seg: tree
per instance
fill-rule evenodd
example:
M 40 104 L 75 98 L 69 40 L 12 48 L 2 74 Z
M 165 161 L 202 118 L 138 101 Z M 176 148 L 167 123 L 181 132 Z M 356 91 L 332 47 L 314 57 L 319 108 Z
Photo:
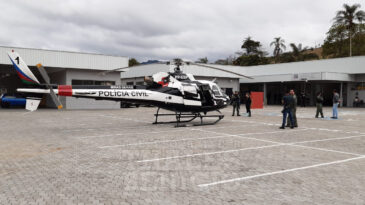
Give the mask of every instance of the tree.
M 206 57 L 202 58 L 199 58 L 198 61 L 195 62 L 198 63 L 207 64 L 208 62 L 208 58 Z
M 346 50 L 344 50 L 344 45 L 346 40 L 347 32 L 346 27 L 343 25 L 338 25 L 334 25 L 333 24 L 327 33 L 327 36 L 322 47 L 323 49 L 323 54 L 322 52 L 323 57 L 329 57 L 327 56 L 334 57 L 343 57 L 347 54 L 345 54 Z
M 293 62 L 297 61 L 297 60 L 293 54 L 294 53 L 286 52 L 284 53 L 282 53 L 277 60 L 276 58 L 275 61 L 279 61 L 281 63 L 286 63 Z
M 215 61 L 214 64 L 225 65 L 229 65 L 227 60 L 225 59 L 219 59 Z
M 297 57 L 295 58 L 300 58 L 301 53 L 309 49 L 307 48 L 309 47 L 306 47 L 302 48 L 302 44 L 300 42 L 297 47 L 294 43 L 291 43 L 290 46 L 292 49 L 293 56 Z
M 277 60 L 279 56 L 286 48 L 284 39 L 281 39 L 281 37 L 277 37 L 273 39 L 275 40 L 274 41 L 270 43 L 270 46 L 274 45 L 274 49 L 273 54 Z
M 240 55 L 232 61 L 233 65 L 247 66 L 258 65 L 267 64 L 269 63 L 266 57 L 267 53 L 261 49 L 261 44 L 259 41 L 255 41 L 250 38 L 252 37 L 247 37 L 246 40 L 245 38 L 241 47 L 246 52 L 236 52 L 236 55 Z
M 129 67 L 135 66 L 140 64 L 135 58 L 131 58 L 130 60 L 129 58 Z
M 334 19 L 336 25 L 340 25 L 345 26 L 348 33 L 349 43 L 349 56 L 352 56 L 352 37 L 355 32 L 356 28 L 356 21 L 361 24 L 363 23 L 361 22 L 365 20 L 365 12 L 362 10 L 357 10 L 361 7 L 360 4 L 355 4 L 351 6 L 347 4 L 343 5 L 344 10 L 340 10 L 336 12 L 336 16 Z
M 246 54 L 249 55 L 255 54 L 259 54 L 260 52 L 261 43 L 259 41 L 255 41 L 250 38 L 252 37 L 247 37 L 243 42 L 242 46 L 241 47 L 241 48 L 246 50 Z
M 300 43 L 297 45 L 293 43 L 291 43 L 290 46 L 292 48 L 292 52 L 290 53 L 294 59 L 294 61 L 301 61 L 305 60 L 304 55 L 305 55 L 307 54 L 303 54 L 308 50 L 308 47 L 307 46 L 303 48 L 301 43 Z M 286 56 L 286 59 L 288 59 L 288 56 Z M 279 58 L 282 59 L 284 58 Z M 290 59 L 292 60 L 291 57 Z M 290 62 L 292 62 L 291 60 Z
M 260 56 L 256 54 L 257 55 L 243 55 L 237 58 L 236 59 L 233 63 L 234 65 L 247 66 L 260 65 L 267 64 L 269 63 L 267 58 L 265 57 L 260 57 Z
M 225 59 L 219 59 L 214 62 L 214 64 L 227 65 L 233 65 L 233 63 L 236 59 L 235 57 L 230 55 L 231 56 L 229 56 Z
M 319 56 L 315 53 L 306 53 L 308 54 L 303 54 L 302 59 L 303 61 L 312 60 L 319 60 Z

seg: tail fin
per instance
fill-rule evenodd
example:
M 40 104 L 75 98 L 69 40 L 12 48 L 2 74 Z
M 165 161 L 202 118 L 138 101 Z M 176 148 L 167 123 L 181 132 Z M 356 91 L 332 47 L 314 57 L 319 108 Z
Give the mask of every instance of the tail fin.
M 38 80 L 26 64 L 22 59 L 19 54 L 13 51 L 12 52 L 8 52 L 8 55 L 18 75 L 24 84 L 40 84 Z

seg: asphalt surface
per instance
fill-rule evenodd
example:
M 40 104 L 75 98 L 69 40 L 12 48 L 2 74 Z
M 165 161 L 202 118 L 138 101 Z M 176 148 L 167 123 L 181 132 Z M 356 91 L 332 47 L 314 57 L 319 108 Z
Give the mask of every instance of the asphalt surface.
M 241 116 L 231 116 L 231 107 L 224 110 L 225 118 L 216 125 L 208 126 L 192 126 L 175 128 L 172 124 L 152 125 L 156 108 L 132 108 L 117 110 L 40 110 L 32 113 L 19 109 L 0 111 L 0 204 L 245 204 L 365 204 L 365 109 L 339 108 L 339 120 L 330 120 L 331 108 L 325 108 L 325 119 L 314 119 L 315 108 L 298 108 L 298 128 L 282 130 L 278 129 L 281 122 L 281 108 L 273 106 L 260 110 L 253 110 L 253 117 Z

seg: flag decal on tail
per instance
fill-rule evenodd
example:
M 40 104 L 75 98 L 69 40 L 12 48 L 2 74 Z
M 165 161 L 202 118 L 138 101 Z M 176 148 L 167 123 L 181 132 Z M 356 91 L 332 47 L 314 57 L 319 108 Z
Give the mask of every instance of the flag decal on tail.
M 39 82 L 35 76 L 33 74 L 28 67 L 20 57 L 19 54 L 18 54 L 14 52 L 9 52 L 8 54 L 11 61 L 18 75 L 24 84 L 39 84 Z

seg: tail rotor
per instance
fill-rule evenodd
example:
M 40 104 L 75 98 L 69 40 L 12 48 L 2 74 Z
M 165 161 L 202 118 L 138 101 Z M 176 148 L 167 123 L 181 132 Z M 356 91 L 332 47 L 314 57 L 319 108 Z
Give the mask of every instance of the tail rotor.
M 46 84 L 41 84 L 17 52 L 11 51 L 13 52 L 8 52 L 8 55 L 18 75 L 22 81 L 24 83 L 28 85 L 37 85 L 45 87 L 50 90 L 50 93 L 52 101 L 54 102 L 58 109 L 62 109 L 63 108 L 62 104 L 56 95 L 53 89 L 53 87 L 50 83 L 50 79 L 47 73 L 44 68 L 41 64 L 37 64 L 37 68 L 39 69 L 39 72 L 45 83 Z M 35 99 L 36 98 L 27 98 L 26 109 L 29 110 L 33 111 L 37 109 L 39 104 L 40 100 L 39 98 Z
M 42 77 L 46 83 L 46 87 L 50 90 L 50 95 L 53 101 L 57 107 L 58 109 L 62 109 L 63 107 L 62 103 L 60 101 L 56 95 L 51 84 L 50 83 L 50 79 L 47 73 L 42 65 L 43 64 L 39 64 L 41 63 L 37 64 L 37 68 L 38 68 L 40 73 Z

